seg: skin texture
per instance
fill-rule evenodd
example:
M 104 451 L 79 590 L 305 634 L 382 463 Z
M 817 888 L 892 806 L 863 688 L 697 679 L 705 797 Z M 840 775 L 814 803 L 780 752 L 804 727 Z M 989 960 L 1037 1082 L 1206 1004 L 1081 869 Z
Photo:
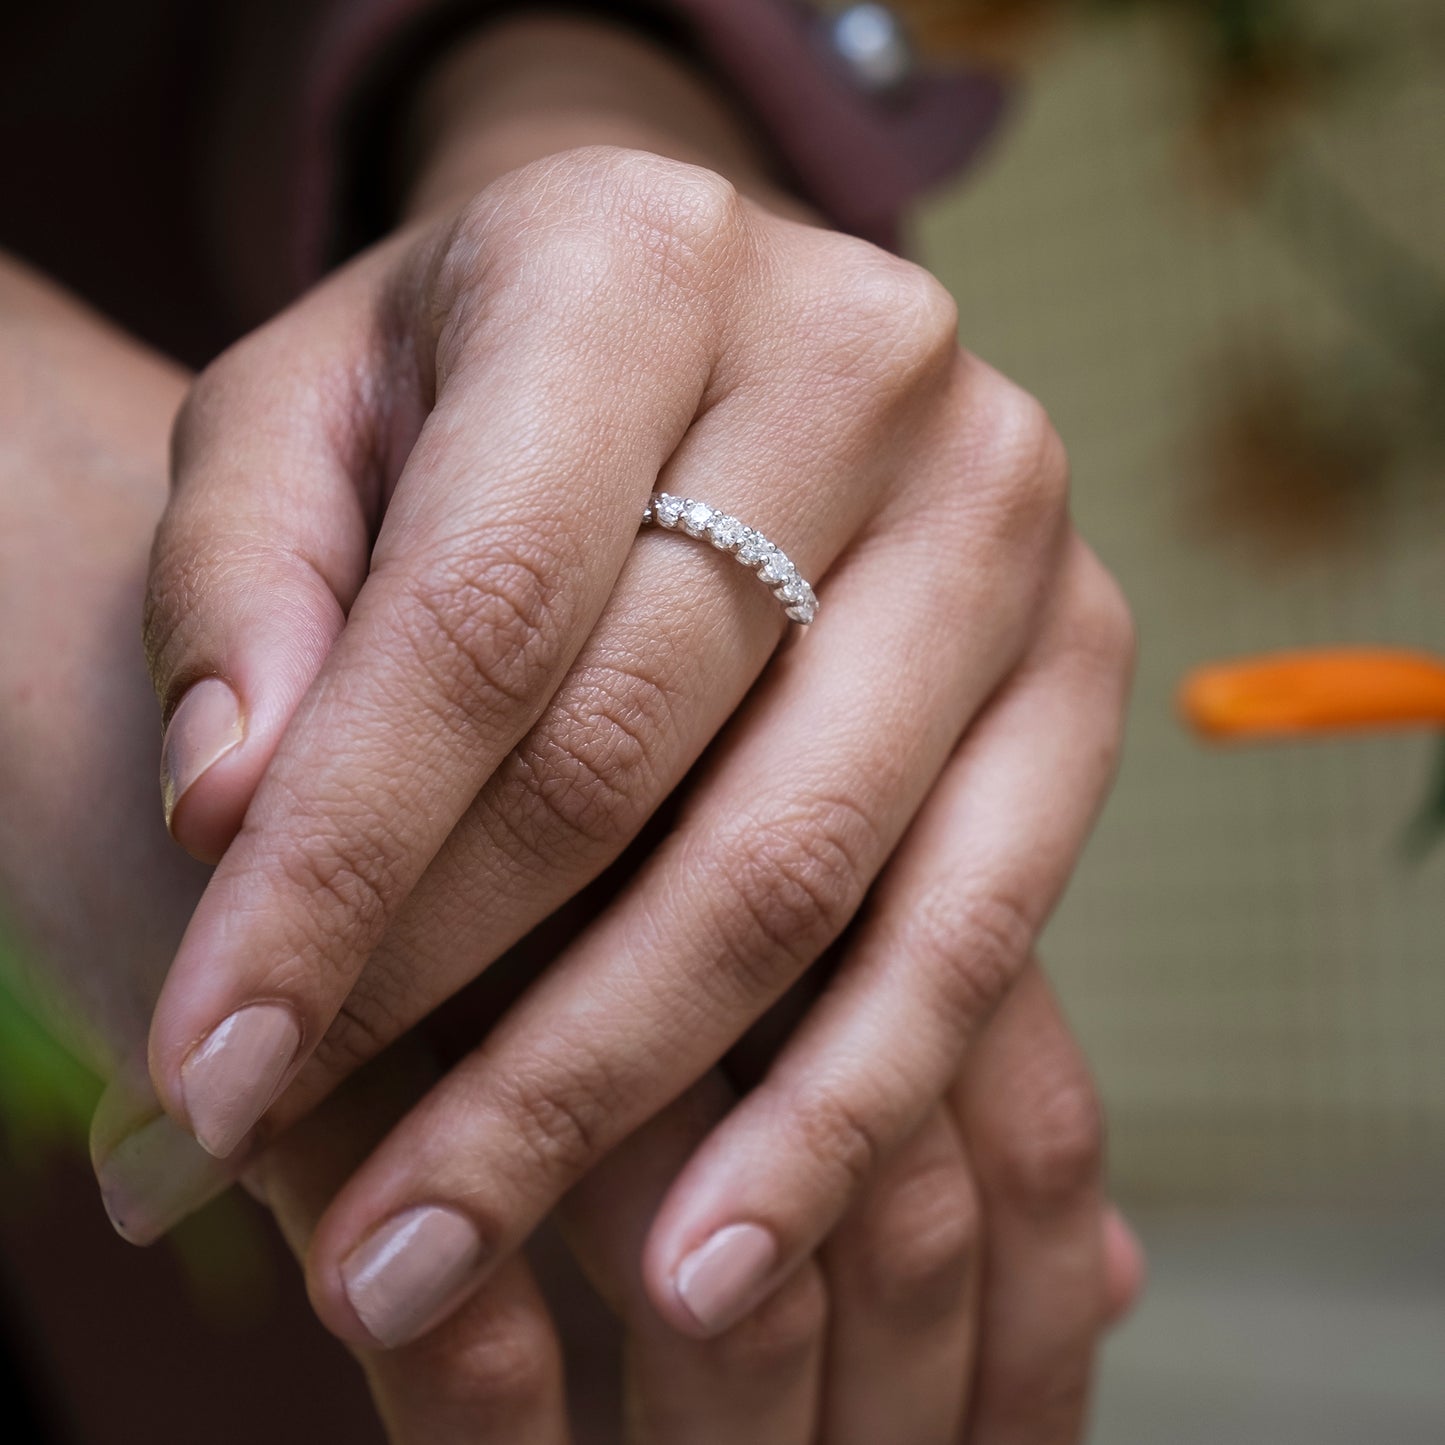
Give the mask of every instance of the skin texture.
M 519 1182 L 514 1216 L 504 1227 L 520 1237 L 530 1213 L 543 1212 L 558 1198 L 560 1217 L 582 1262 L 629 1331 L 627 1382 L 632 1440 L 734 1440 L 745 1427 L 751 1437 L 801 1443 L 823 1430 L 828 1440 L 860 1434 L 866 1406 L 883 1414 L 902 1431 L 899 1439 L 952 1441 L 961 1429 L 960 1411 L 971 1409 L 978 1415 L 974 1438 L 1062 1440 L 1077 1432 L 1082 1391 L 1072 1390 L 1072 1414 L 1037 1418 L 1033 1398 L 1054 1399 L 1044 1387 L 1059 1373 L 1071 1381 L 1086 1380 L 1093 1341 L 1113 1306 L 1133 1291 L 1138 1265 L 1120 1248 L 1098 1197 L 1099 1144 L 1088 1080 L 1040 985 L 1025 964 L 1032 919 L 1010 932 L 1007 911 L 996 926 L 984 884 L 1007 882 L 1027 851 L 1028 873 L 1016 882 L 1042 917 L 1056 874 L 1065 873 L 1094 796 L 1107 773 L 1113 745 L 1106 720 L 1118 697 L 1125 651 L 1116 597 L 1047 506 L 1024 515 L 1005 506 L 991 487 L 959 509 L 1024 551 L 1066 559 L 1051 586 L 1032 584 L 1043 596 L 1019 604 L 1019 613 L 1040 619 L 1035 629 L 1021 623 L 1020 660 L 1007 672 L 1007 685 L 974 683 L 987 705 L 957 748 L 946 737 L 934 743 L 947 760 L 923 808 L 907 809 L 896 831 L 905 834 L 877 894 L 877 905 L 851 937 L 833 982 L 799 1028 L 796 1015 L 773 1029 L 776 1038 L 793 1039 L 776 1067 L 767 1049 L 735 1052 L 724 1069 L 688 1086 L 688 1068 L 674 1064 L 673 1083 L 640 1097 L 631 1107 L 652 1118 L 619 1150 L 607 1153 L 608 1136 L 598 1134 L 580 1153 L 559 1151 L 550 1132 L 522 1136 L 545 1145 L 540 1157 L 527 1157 Z M 424 288 L 445 284 L 443 271 L 462 262 L 478 268 L 487 236 L 480 203 L 420 225 L 339 278 L 305 326 L 284 336 L 276 351 L 253 355 L 265 362 L 250 374 L 257 379 L 263 418 L 279 395 L 290 397 L 285 377 L 291 373 L 273 363 L 284 357 L 287 367 L 320 363 L 312 374 L 317 411 L 292 413 L 255 429 L 267 449 L 259 465 L 236 467 L 234 502 L 244 494 L 245 504 L 226 513 L 229 530 L 212 533 L 191 517 L 198 530 L 180 541 L 177 548 L 205 566 L 208 546 L 223 547 L 234 561 L 238 516 L 251 551 L 244 553 L 252 562 L 276 560 L 267 554 L 277 515 L 265 479 L 284 474 L 288 509 L 318 480 L 324 492 L 328 479 L 346 482 L 330 495 L 359 530 L 328 530 L 335 516 L 307 515 L 303 506 L 301 520 L 319 522 L 315 532 L 282 540 L 296 545 L 276 581 L 278 607 L 245 613 L 242 608 L 222 621 L 236 625 L 219 650 L 235 666 L 222 671 L 246 693 L 246 737 L 180 799 L 171 816 L 176 835 L 214 855 L 230 836 L 312 673 L 329 655 L 341 618 L 339 598 L 358 588 L 363 570 L 353 558 L 348 576 L 344 565 L 317 586 L 327 570 L 316 549 L 345 565 L 346 538 L 365 535 L 366 483 L 375 482 L 374 508 L 386 504 L 387 526 L 393 525 L 402 486 L 393 487 L 388 470 L 409 450 L 399 440 L 417 427 L 425 386 L 409 391 L 403 383 L 386 391 L 392 402 L 384 416 L 360 413 L 378 426 L 352 451 L 356 437 L 347 438 L 348 405 L 357 399 L 332 363 L 331 345 L 339 343 L 326 327 L 310 328 L 316 316 L 339 317 L 342 354 L 349 353 L 356 333 L 346 330 L 349 317 L 396 317 L 419 301 L 435 302 L 442 293 Z M 478 1419 L 492 1423 L 503 1439 L 563 1439 L 560 1380 L 556 1339 L 527 1270 L 515 1257 L 500 1262 L 485 1286 L 420 1342 L 382 1356 L 352 1331 L 359 1353 L 368 1361 L 384 1413 L 397 1440 L 473 1438 Z M 373 1071 L 332 1093 L 322 1111 L 290 1131 L 264 1162 L 265 1186 L 298 1249 L 311 1240 L 323 1207 L 389 1122 L 395 1121 L 435 1073 L 426 1058 L 402 1073 L 406 1088 L 384 1064 L 379 1084 Z M 778 622 L 766 597 L 741 592 L 722 560 L 694 553 L 665 558 L 656 545 L 630 600 L 620 576 L 602 603 L 598 628 L 606 645 L 595 672 L 636 680 L 636 675 L 618 672 L 614 647 L 631 633 L 651 645 L 659 631 L 646 595 L 656 588 L 673 609 L 682 597 L 688 618 L 678 628 L 689 652 L 700 638 L 724 644 L 742 635 L 748 652 L 739 664 L 736 687 L 743 689 L 776 643 Z M 709 1172 L 714 1179 L 741 1176 L 737 1158 L 761 1169 L 755 1188 L 759 1213 L 784 1247 L 775 1276 L 744 1306 L 744 1319 L 709 1343 L 684 1337 L 692 1326 L 671 1291 L 675 1250 L 668 1250 L 669 1221 L 675 1236 L 705 1235 L 737 1207 L 737 1196 L 708 1201 Z M 948 416 L 985 406 L 1003 430 L 980 450 L 962 447 L 942 460 L 961 471 L 986 471 L 1002 454 L 1013 457 L 1011 479 L 1057 485 L 1056 462 L 1022 463 L 1034 451 L 1054 453 L 1046 433 L 1015 435 L 1039 424 L 1035 408 L 975 363 L 962 363 L 967 385 L 953 375 L 960 364 L 951 347 L 942 347 L 938 316 L 929 332 L 929 355 L 915 357 L 919 387 Z M 534 816 L 551 829 L 549 862 L 558 876 L 545 882 L 557 893 L 523 895 L 511 922 L 474 914 L 440 923 L 429 937 L 410 937 L 389 927 L 383 946 L 407 971 L 458 949 L 474 960 L 502 951 L 498 941 L 544 911 L 552 896 L 563 897 L 605 863 L 627 838 L 605 833 L 600 842 L 567 813 L 553 820 L 550 805 Z M 909 976 L 923 967 L 947 975 L 942 965 L 975 952 L 976 922 L 981 909 L 985 941 L 997 944 L 999 978 L 1019 982 L 973 998 L 968 980 L 951 1027 L 945 1026 L 936 1044 L 936 1054 L 921 1049 L 907 1078 L 883 1078 L 875 1067 L 879 1040 L 887 1035 L 888 1010 L 881 1012 L 877 1036 L 871 1016 L 875 997 L 894 1010 L 892 1027 L 913 1027 L 920 998 Z M 663 261 L 692 264 L 687 247 L 673 251 L 679 221 L 692 225 L 698 180 L 694 174 L 659 166 L 654 158 L 619 158 L 614 151 L 590 159 L 580 177 L 575 171 L 555 180 L 562 162 L 554 162 L 553 192 L 569 191 L 571 201 L 590 184 L 613 206 L 622 203 L 625 220 L 638 165 L 648 168 L 644 214 L 660 222 Z M 1004 1240 L 1029 1238 L 1025 1224 L 1037 1217 L 1061 1218 L 1056 1235 L 1072 1243 L 1047 1257 L 1069 1263 L 1069 1273 L 1053 1263 L 1039 1272 L 1045 1286 L 1021 1309 L 993 1263 L 993 1229 L 979 1229 L 986 1201 L 1027 1218 L 1013 1231 L 996 1231 Z M 1052 1067 L 1047 1086 L 1031 1093 L 1033 1113 L 990 1125 L 988 1111 L 975 1111 L 985 1126 L 969 1123 L 969 1114 L 949 1091 L 957 1085 L 959 1098 L 969 1097 L 958 1082 L 963 1038 L 977 1038 L 969 1069 L 995 1054 L 1002 1059 L 1011 1088 L 1041 1062 Z M 163 399 L 153 410 L 137 408 L 128 379 L 111 389 L 88 378 L 74 389 L 87 397 L 118 397 L 113 409 L 122 442 L 139 415 L 150 417 L 147 448 L 163 430 L 163 417 L 185 381 L 151 359 L 133 365 Z M 246 386 L 218 385 L 214 375 L 193 396 L 180 434 L 183 478 L 196 455 L 187 456 L 188 444 L 204 458 L 210 426 L 222 435 L 241 418 L 249 428 L 256 418 L 231 409 Z M 154 1121 L 154 1106 L 143 1096 L 132 1044 L 114 1047 L 118 1103 L 113 1099 L 100 1152 L 103 1178 L 108 1150 L 139 1123 Z M 717 1016 L 698 1018 L 718 1040 L 717 1055 L 782 991 L 781 986 L 803 961 L 782 950 L 783 975 L 740 1001 L 722 999 Z M 475 1126 L 475 1116 L 456 1090 L 472 1086 L 465 1072 L 451 1075 L 408 1126 L 441 1140 Z M 128 1021 L 144 1016 L 167 949 L 166 932 L 179 915 L 151 925 L 157 948 L 136 947 L 136 981 L 121 987 Z M 196 681 L 200 670 L 184 650 L 198 640 L 169 627 L 164 602 L 152 606 L 152 640 L 177 689 Z M 461 871 L 450 881 L 438 878 L 429 908 L 466 883 L 474 899 L 479 868 L 496 861 L 485 829 L 465 848 L 457 844 L 456 864 Z M 705 808 L 709 790 L 723 794 L 728 766 L 750 772 L 747 748 L 729 737 L 696 783 L 690 808 Z M 527 784 L 545 765 L 572 758 L 575 767 L 575 747 L 538 748 L 511 777 L 511 788 L 524 807 L 534 808 L 541 789 Z M 334 1043 L 336 1068 L 313 1087 L 313 1099 L 331 1087 L 384 1039 L 366 1037 L 366 1023 L 357 1015 L 361 1046 Z M 884 312 L 906 294 L 916 308 L 926 287 L 914 271 L 887 269 L 873 302 Z M 872 535 L 838 552 L 864 580 L 856 585 L 863 599 L 877 596 L 866 559 L 890 549 Z M 312 1243 L 313 1279 L 326 1316 L 336 1324 L 335 1275 L 328 1272 L 323 1235 Z M 768 530 L 806 536 L 811 511 L 797 498 L 792 515 L 780 508 L 775 524 L 763 504 L 776 500 L 761 497 L 754 516 Z M 1059 788 L 1051 781 L 1047 797 L 1035 797 L 1029 779 L 1054 768 L 1083 781 L 1073 802 L 1058 818 Z M 526 163 L 527 127 L 483 127 L 484 146 Z M 585 680 L 571 712 L 551 700 L 556 716 L 586 729 L 600 718 L 610 728 L 611 704 L 598 712 Z M 1098 733 L 1010 724 L 1018 718 L 1065 717 L 1095 707 Z M 786 700 L 788 668 L 797 672 L 790 653 L 750 704 L 766 717 L 770 691 Z M 1071 1323 L 1061 1344 L 1049 1345 L 1056 1285 L 1078 1302 L 1072 1312 L 1062 1313 Z M 855 1100 L 812 1081 L 855 1080 L 867 1132 L 860 1138 L 849 1114 Z M 428 1002 L 406 999 L 387 1013 L 384 1034 L 400 1033 Z M 566 973 L 569 959 L 589 947 L 606 953 L 595 933 L 560 942 L 561 962 L 551 972 Z M 710 411 L 760 383 L 756 367 L 742 368 L 735 387 L 722 386 Z M 655 1037 L 663 1040 L 686 999 L 656 1000 Z M 55 889 L 53 880 L 25 874 L 24 848 L 14 845 L 15 862 L 6 865 L 22 876 L 20 891 Z M 803 1127 L 799 1145 L 783 1143 L 799 1167 L 768 1176 L 789 1129 Z M 897 403 L 894 420 L 899 436 L 927 415 L 928 407 Z M 551 1000 L 534 990 L 527 1005 L 542 1019 L 562 1000 L 561 1017 L 568 1018 L 565 992 Z M 51 723 L 24 746 L 36 754 L 60 755 Z M 752 421 L 741 411 L 744 436 L 777 431 L 776 415 L 766 411 Z M 550 1117 L 566 1122 L 544 1074 L 537 1100 Z M 673 1185 L 682 1166 L 702 1145 L 700 1179 Z M 479 364 L 468 355 L 432 377 L 433 388 Z M 64 412 L 39 432 L 47 446 L 56 436 L 75 432 Z M 612 299 L 614 317 L 625 321 L 638 311 L 635 292 Z M 640 336 L 635 349 L 646 352 L 645 341 L 677 347 L 685 340 L 666 330 Z M 956 904 L 958 879 L 977 879 L 981 901 Z M 450 182 L 417 190 L 444 211 Z M 599 178 L 599 166 L 622 166 L 626 179 L 621 197 L 615 193 L 616 176 Z M 908 507 L 892 504 L 891 523 L 908 539 Z M 230 1165 L 257 1164 L 259 1141 L 252 1139 Z M 546 194 L 536 188 L 537 171 L 520 191 L 530 207 Z M 649 120 L 630 115 L 626 138 L 636 144 Z M 647 286 L 676 286 L 678 278 L 644 270 Z M 713 1172 L 707 1169 L 707 1150 L 735 1149 Z M 50 469 L 55 476 L 85 476 L 68 458 Z M 982 1360 L 971 1405 L 962 1384 L 973 1376 L 970 1361 Z M 685 769 L 702 742 L 682 748 L 672 767 Z M 748 226 L 779 225 L 771 212 L 749 213 Z M 1028 827 L 1049 833 L 1053 844 L 1040 860 L 1037 840 Z M 650 1037 L 641 1014 L 629 1019 L 628 1031 L 638 1038 Z M 1041 1120 L 1076 1121 L 1055 1135 L 1038 1127 Z M 809 1257 L 837 1220 L 842 1222 L 817 1261 Z M 107 1033 L 108 1004 L 98 1001 L 97 1037 Z M 94 452 L 108 458 L 105 427 L 97 425 Z M 814 699 L 824 694 L 804 675 L 796 690 Z M 557 232 L 585 219 L 572 210 L 560 214 Z M 177 899 L 195 887 L 196 875 L 181 873 Z M 953 821 L 964 812 L 977 815 L 974 829 L 960 830 Z M 1010 830 L 1018 830 L 1009 847 L 994 848 L 989 826 L 1007 841 Z M 697 974 L 684 972 L 678 980 L 692 993 L 700 991 Z M 824 605 L 842 602 L 844 570 Z M 694 719 L 692 736 L 706 741 L 708 719 Z M 672 690 L 685 692 L 688 656 L 680 656 L 681 677 Z M 45 659 L 20 658 L 19 672 L 41 668 Z M 114 854 L 97 860 L 97 878 L 114 866 Z M 61 497 L 51 516 L 82 508 Z M 83 969 L 74 969 L 82 991 L 96 987 Z M 298 1112 L 295 1102 L 288 1117 L 285 1098 L 271 1128 Z M 138 571 L 134 552 L 124 559 L 133 586 Z M 451 165 L 474 141 L 464 140 L 458 153 L 442 148 Z M 989 1385 L 989 1369 L 1004 1371 L 1004 1385 Z M 769 247 L 753 236 L 753 264 Z M 128 535 L 123 528 L 107 531 L 107 546 Z M 1095 632 L 1079 622 L 1096 606 Z M 82 758 L 107 756 L 106 749 L 76 750 Z M 498 878 L 493 889 L 517 888 L 516 879 Z M 107 667 L 92 667 L 89 683 L 108 676 Z M 926 998 L 926 1036 L 937 1000 Z M 733 1140 L 714 1130 L 726 1116 Z M 836 358 L 820 371 L 825 381 L 837 370 Z M 740 1093 L 753 1089 L 742 1110 L 733 1109 Z M 985 562 L 983 542 L 966 560 Z M 595 1093 L 596 1080 L 581 1079 L 584 1094 Z M 684 150 L 668 141 L 656 142 L 658 151 Z M 1084 677 L 1071 677 L 1071 664 L 1082 661 Z M 931 887 L 950 907 L 933 907 Z M 589 111 L 589 135 L 598 132 L 597 116 Z M 116 573 L 110 606 L 123 591 Z M 518 1078 L 515 1054 L 502 1062 Z M 65 796 L 63 775 L 56 774 L 56 795 Z M 558 141 L 555 125 L 547 130 L 546 146 Z M 928 306 L 941 305 L 936 291 L 927 291 Z M 989 1353 L 988 1342 L 1001 1332 L 1002 1344 Z M 651 1224 L 661 1204 L 662 1233 Z M 818 245 L 820 233 L 795 229 Z M 386 989 L 367 959 L 367 975 Z M 712 179 L 701 182 L 709 196 L 717 191 Z M 575 253 L 562 270 L 575 276 Z M 406 371 L 382 374 L 404 383 Z M 388 1146 L 409 1153 L 413 1147 L 404 1142 Z M 147 474 L 147 485 L 155 488 L 158 471 Z M 1020 1247 L 1017 1259 L 1027 1261 L 1032 1252 Z M 471 396 L 494 396 L 484 385 Z M 912 709 L 900 708 L 900 728 Z M 940 491 L 939 506 L 955 505 Z M 20 690 L 35 694 L 34 679 Z M 515 844 L 515 827 L 502 834 Z M 617 373 L 631 384 L 637 373 Z M 846 242 L 850 259 L 861 254 Z M 983 725 L 988 718 L 1000 719 L 992 728 Z
M 611 864 L 668 794 L 687 780 L 679 819 L 602 915 L 378 1149 L 318 1225 L 308 1268 L 318 1312 L 345 1339 L 394 1341 L 425 1328 L 500 1264 L 598 1161 L 711 1067 L 852 927 L 829 984 L 757 1085 L 704 1142 L 663 1200 L 643 1253 L 651 1304 L 679 1332 L 723 1331 L 796 1273 L 849 1208 L 862 1181 L 923 1127 L 981 1028 L 1014 987 L 1075 859 L 1113 768 L 1129 669 L 1130 627 L 1116 588 L 1068 525 L 1064 455 L 1038 404 L 956 345 L 953 303 L 922 269 L 760 205 L 723 174 L 673 159 L 687 136 L 643 151 L 597 146 L 532 160 L 366 254 L 207 369 L 176 428 L 176 490 L 158 536 L 147 623 L 153 676 L 169 715 L 198 680 L 221 677 L 236 691 L 246 735 L 178 801 L 176 837 L 222 860 L 173 963 L 151 1033 L 151 1073 L 166 1108 L 220 1152 L 286 1127 Z M 727 561 L 667 534 L 636 538 L 636 519 L 652 486 L 707 496 L 790 543 L 804 573 L 823 580 L 824 613 L 805 639 L 783 647 L 779 610 Z M 466 1220 L 475 1236 L 463 1273 L 423 1280 L 438 1306 L 366 1323 L 348 1294 L 375 1231 L 432 1208 Z M 299 1050 L 245 1100 L 215 1083 L 207 1040 L 235 1011 L 290 1010 Z M 742 1229 L 766 1240 L 757 1277 L 709 1275 L 706 1319 L 687 1304 L 697 1260 Z
M 982 1344 L 1009 1365 L 1002 1387 L 978 1374 L 978 1397 L 1010 1392 L 1009 1433 L 968 1438 L 1058 1439 L 1029 1429 L 1029 1404 L 1039 1383 L 1015 1355 L 1035 1348 L 1052 1360 L 1047 1331 L 1060 1315 L 1094 1321 L 1072 1347 L 1076 1379 L 1105 1315 L 1123 1308 L 1138 1285 L 1138 1264 L 1099 1232 L 1096 1138 L 1055 1132 L 1041 1147 L 1040 1122 L 1088 1110 L 1088 1079 L 1035 974 L 987 1030 L 971 1064 L 1009 1081 L 1007 1090 L 986 1076 L 971 1107 L 969 1079 L 867 1189 L 821 1255 L 740 1327 L 711 1342 L 691 1341 L 665 1325 L 647 1300 L 639 1259 L 652 1213 L 681 1164 L 765 1064 L 767 1050 L 703 1081 L 602 1164 L 561 1205 L 566 1237 L 624 1329 L 626 1431 L 620 1437 L 595 1407 L 572 1434 L 566 1422 L 558 1336 L 527 1267 L 515 1260 L 424 1341 L 394 1352 L 357 1351 L 397 1445 L 461 1445 L 485 1430 L 510 1441 L 680 1442 L 866 1440 L 879 1419 L 897 1441 L 953 1440 L 970 1359 Z M 51 619 L 62 648 L 41 628 L 8 628 L 0 642 L 0 782 L 25 828 L 0 827 L 0 873 L 9 915 L 31 941 L 33 997 L 113 1081 L 96 1125 L 101 1160 L 116 1134 L 157 1115 L 137 1056 L 155 989 L 204 876 L 168 843 L 157 815 L 138 806 L 156 755 L 155 734 L 139 657 L 115 622 L 138 608 L 149 520 L 162 503 L 165 430 L 186 378 L 18 268 L 0 265 L 5 448 L 0 453 L 0 535 L 6 542 L 0 597 L 12 615 Z M 430 1052 L 416 1039 L 356 1075 L 251 1166 L 251 1176 L 299 1254 L 336 1189 L 438 1073 Z M 1093 1267 L 1053 1279 L 1047 1258 L 1034 1269 L 1049 1309 L 1020 1311 L 1001 1282 L 991 1309 L 981 1281 L 999 1279 L 992 1239 L 1014 1239 L 1027 1272 L 1029 1232 L 1052 1229 Z M 990 1214 L 970 1175 L 1014 1181 Z M 95 939 L 105 939 L 107 968 L 95 969 Z M 965 1148 L 970 1110 L 983 1129 Z M 988 1123 L 984 1107 L 1018 1111 Z M 1102 1261 L 1110 1271 L 1102 1284 L 1089 1273 Z M 211 1191 L 226 1176 L 212 1160 Z

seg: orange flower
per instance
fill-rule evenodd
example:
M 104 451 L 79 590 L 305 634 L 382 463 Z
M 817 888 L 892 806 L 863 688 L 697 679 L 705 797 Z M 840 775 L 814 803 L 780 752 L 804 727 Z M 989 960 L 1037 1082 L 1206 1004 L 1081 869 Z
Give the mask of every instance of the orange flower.
M 1180 710 L 1189 724 L 1204 736 L 1218 740 L 1288 737 L 1327 732 L 1408 727 L 1445 727 L 1445 661 L 1427 654 L 1394 649 L 1332 648 L 1289 652 L 1200 668 L 1184 680 L 1179 697 Z

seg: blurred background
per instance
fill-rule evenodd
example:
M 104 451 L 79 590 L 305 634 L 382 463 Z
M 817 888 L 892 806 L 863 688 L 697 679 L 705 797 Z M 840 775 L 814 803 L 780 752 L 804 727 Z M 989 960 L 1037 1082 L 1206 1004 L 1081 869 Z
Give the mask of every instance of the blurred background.
M 964 342 L 1043 399 L 1071 451 L 1079 525 L 1125 586 L 1141 632 L 1141 664 L 1120 785 L 1043 951 L 1103 1085 L 1116 1191 L 1150 1246 L 1153 1281 L 1143 1309 L 1113 1344 L 1096 1436 L 1108 1445 L 1413 1443 L 1445 1440 L 1445 847 L 1414 855 L 1404 835 L 1435 787 L 1441 735 L 1424 730 L 1225 748 L 1200 743 L 1179 722 L 1174 694 L 1193 665 L 1300 645 L 1395 645 L 1445 653 L 1445 8 L 1435 0 L 1316 0 L 1295 4 L 1116 3 L 979 7 L 979 32 L 1028 70 L 1019 111 L 984 173 L 928 210 L 919 249 L 959 298 Z
M 928 41 L 1003 62 L 1023 76 L 1015 114 L 985 166 L 925 209 L 915 248 L 959 297 L 964 342 L 1044 400 L 1071 451 L 1079 523 L 1131 596 L 1143 642 L 1130 739 L 1117 792 L 1045 945 L 1046 960 L 1096 1067 L 1111 1124 L 1113 1188 L 1150 1248 L 1153 1280 L 1142 1310 L 1111 1343 L 1094 1438 L 1110 1445 L 1440 1445 L 1445 1428 L 1445 846 L 1408 831 L 1440 798 L 1443 729 L 1386 730 L 1302 742 L 1218 747 L 1193 736 L 1175 706 L 1180 682 L 1195 665 L 1303 645 L 1405 646 L 1445 655 L 1445 5 L 1435 0 L 977 0 L 918 4 Z M 0 1007 L 0 1293 L 27 1297 L 36 1332 L 114 1368 L 96 1399 L 65 1398 L 66 1359 L 12 1339 L 12 1399 L 45 1397 L 65 1439 L 116 1440 L 125 1383 L 184 1345 L 183 1289 L 207 1330 L 269 1349 L 267 1393 L 218 1372 L 175 1384 L 173 1440 L 195 1438 L 190 1400 L 219 1401 L 237 1439 L 257 1437 L 277 1399 L 332 1440 L 376 1438 L 339 1350 L 333 1383 L 276 1323 L 296 1304 L 297 1284 L 244 1200 L 224 1199 L 147 1256 L 116 1244 L 89 1192 L 51 1174 L 87 1115 L 93 1090 L 18 1013 Z M 89 1260 L 123 1293 L 135 1331 L 116 1332 L 116 1305 L 89 1316 Z M 31 1246 L 38 1216 L 74 1249 L 64 1280 Z M 29 1427 L 18 1403 L 8 1421 L 24 1440 Z

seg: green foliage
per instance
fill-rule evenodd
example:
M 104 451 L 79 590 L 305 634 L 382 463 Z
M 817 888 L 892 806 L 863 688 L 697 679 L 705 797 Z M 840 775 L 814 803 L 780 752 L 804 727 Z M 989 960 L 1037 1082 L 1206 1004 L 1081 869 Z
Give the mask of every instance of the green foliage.
M 71 1151 L 84 1143 L 100 1087 L 94 1076 L 70 1053 L 21 1001 L 17 955 L 13 943 L 0 935 L 0 1140 L 11 1159 L 22 1164 L 39 1160 L 59 1150 Z

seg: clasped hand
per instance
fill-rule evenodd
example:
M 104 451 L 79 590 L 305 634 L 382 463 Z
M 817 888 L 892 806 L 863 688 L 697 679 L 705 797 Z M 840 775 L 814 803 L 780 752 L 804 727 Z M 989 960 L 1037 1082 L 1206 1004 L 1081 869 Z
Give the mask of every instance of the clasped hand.
M 604 873 L 608 899 L 466 1055 L 410 1109 L 334 1197 L 309 1242 L 308 1282 L 322 1320 L 358 1348 L 397 1347 L 433 1330 L 507 1263 L 559 1205 L 584 1240 L 626 1152 L 665 1137 L 672 1161 L 633 1222 L 636 1284 L 614 1288 L 684 1337 L 730 1332 L 850 1230 L 895 1255 L 913 1313 L 948 1321 L 947 1343 L 913 1402 L 939 1420 L 962 1409 L 964 1353 L 999 1351 L 998 1400 L 1072 1351 L 1081 1398 L 1090 1344 L 1110 1309 L 1097 1125 L 1085 1073 L 1029 956 L 1075 862 L 1114 767 L 1130 664 L 1130 626 L 1117 589 L 1068 522 L 1065 455 L 1039 404 L 957 345 L 955 306 L 927 272 L 858 241 L 767 212 L 714 173 L 648 154 L 602 148 L 563 153 L 503 177 L 465 207 L 384 241 L 221 357 L 195 382 L 175 430 L 174 490 L 156 541 L 145 624 L 152 675 L 166 714 L 165 795 L 173 836 L 216 867 L 169 972 L 151 1028 L 151 1076 L 164 1108 L 212 1153 L 244 1165 Z M 768 594 L 717 552 L 636 524 L 653 489 L 703 498 L 785 545 L 823 598 L 818 622 L 797 638 Z M 866 1422 L 869 1393 L 843 1378 L 828 1417 Z M 867 1309 L 834 1343 L 858 1360 L 878 1353 Z M 1055 1318 L 1035 1291 L 1066 1277 L 1073 1303 Z M 988 1278 L 974 1260 L 978 1208 L 992 1221 Z M 669 799 L 678 801 L 660 837 L 628 851 Z M 837 1291 L 870 1300 L 869 1274 L 843 1271 Z

